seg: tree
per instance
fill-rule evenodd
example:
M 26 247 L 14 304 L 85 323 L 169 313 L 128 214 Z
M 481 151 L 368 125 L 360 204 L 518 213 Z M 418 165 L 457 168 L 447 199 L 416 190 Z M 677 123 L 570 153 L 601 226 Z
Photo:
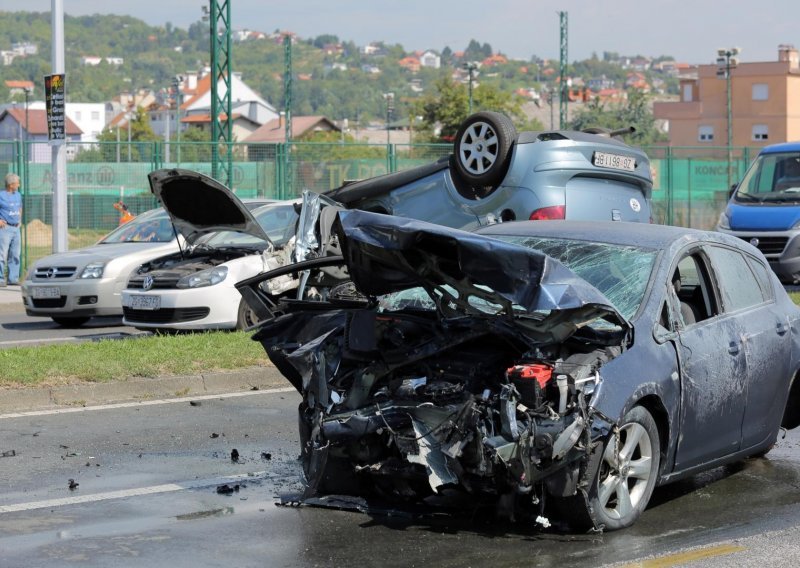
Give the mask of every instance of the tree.
M 650 104 L 648 95 L 640 90 L 634 89 L 628 91 L 628 97 L 626 101 L 608 107 L 596 97 L 589 101 L 585 108 L 578 112 L 568 127 L 574 130 L 581 130 L 591 127 L 607 128 L 613 130 L 633 126 L 637 130 L 632 134 L 625 137 L 627 142 L 638 145 L 649 145 L 667 141 L 666 135 L 657 128 Z
M 414 115 L 422 117 L 422 122 L 418 129 L 418 139 L 427 139 L 433 141 L 452 140 L 461 124 L 469 115 L 469 100 L 468 87 L 454 81 L 449 77 L 445 77 L 436 82 L 433 92 L 425 95 L 413 105 Z M 488 110 L 499 112 L 508 115 L 517 126 L 527 124 L 527 119 L 521 109 L 519 101 L 510 93 L 501 91 L 491 85 L 481 84 L 473 89 L 473 112 Z M 439 135 L 434 135 L 438 127 Z

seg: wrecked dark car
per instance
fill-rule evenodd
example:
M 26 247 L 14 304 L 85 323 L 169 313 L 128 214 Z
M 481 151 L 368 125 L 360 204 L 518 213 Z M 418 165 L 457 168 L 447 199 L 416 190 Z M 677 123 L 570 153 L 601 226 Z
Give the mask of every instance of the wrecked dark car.
M 469 233 L 411 220 L 360 211 L 339 211 L 333 228 L 342 256 L 313 259 L 240 282 L 237 287 L 253 309 L 265 318 L 255 336 L 279 370 L 304 397 L 299 409 L 301 453 L 309 498 L 329 494 L 357 495 L 404 503 L 430 503 L 445 496 L 476 503 L 493 503 L 505 516 L 557 523 L 572 530 L 616 530 L 633 524 L 645 509 L 655 486 L 719 465 L 769 452 L 782 426 L 790 429 L 800 424 L 800 352 L 797 333 L 800 314 L 755 247 L 718 233 L 642 224 L 557 221 L 503 223 Z M 325 299 L 275 299 L 266 294 L 265 282 L 293 270 L 319 270 L 338 264 L 347 267 L 350 287 L 341 295 L 333 287 Z

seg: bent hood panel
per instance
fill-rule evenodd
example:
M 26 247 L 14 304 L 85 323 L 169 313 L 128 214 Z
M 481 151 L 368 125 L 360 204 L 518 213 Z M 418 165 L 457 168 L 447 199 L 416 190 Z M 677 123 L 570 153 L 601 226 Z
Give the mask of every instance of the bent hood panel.
M 229 189 L 212 178 L 191 170 L 175 169 L 165 169 L 151 172 L 148 177 L 152 192 L 167 211 L 177 230 L 192 244 L 202 235 L 223 230 L 236 231 L 252 235 L 267 242 L 271 242 L 268 236 L 245 206 Z
M 631 327 L 606 297 L 598 290 L 557 261 L 540 252 L 480 235 L 413 220 L 366 212 L 351 210 L 340 212 L 338 229 L 350 275 L 357 288 L 364 294 L 376 296 L 420 286 L 429 287 L 451 286 L 457 290 L 460 298 L 478 297 L 500 305 L 515 304 L 529 312 L 580 309 L 590 306 L 596 308 L 600 317 L 608 317 L 624 327 Z M 476 313 L 466 302 L 456 301 L 457 308 L 465 313 Z

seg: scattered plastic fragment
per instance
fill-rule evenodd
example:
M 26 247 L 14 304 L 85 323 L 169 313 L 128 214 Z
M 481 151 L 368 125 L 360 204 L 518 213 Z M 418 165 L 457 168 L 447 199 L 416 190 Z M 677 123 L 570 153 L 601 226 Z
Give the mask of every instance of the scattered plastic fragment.
M 188 403 L 192 406 L 201 406 L 202 403 L 199 401 L 191 401 Z
M 68 481 L 68 488 L 72 491 L 74 491 L 79 485 L 80 484 L 73 479 L 71 477 Z
M 272 454 L 267 452 L 262 452 L 261 455 L 261 459 L 267 461 L 271 460 L 272 456 Z
M 210 436 L 210 438 L 214 439 L 219 437 L 219 434 L 215 433 L 212 433 Z
M 5 451 L 0 454 L 0 457 L 12 457 L 16 456 L 16 451 L 14 450 L 7 450 L 9 451 Z
M 238 450 L 234 448 L 231 452 L 230 458 L 232 462 L 238 462 L 239 460 L 239 454 Z
M 537 516 L 535 523 L 539 525 L 544 528 L 548 528 L 552 526 L 548 518 L 541 516 Z
M 231 486 L 227 484 L 222 484 L 224 485 L 217 486 L 216 491 L 219 494 L 224 494 L 229 495 L 240 490 L 240 485 L 238 484 Z

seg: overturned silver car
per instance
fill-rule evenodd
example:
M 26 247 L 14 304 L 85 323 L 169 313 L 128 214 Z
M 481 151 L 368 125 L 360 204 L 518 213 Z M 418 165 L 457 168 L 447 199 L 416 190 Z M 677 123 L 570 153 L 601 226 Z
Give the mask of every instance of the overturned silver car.
M 758 263 L 760 281 L 752 281 L 753 309 L 796 326 L 800 313 L 768 274 L 756 250 L 723 236 L 677 228 L 615 223 L 531 222 L 502 224 L 484 230 L 490 237 L 395 217 L 357 211 L 339 211 L 332 233 L 343 255 L 306 260 L 239 283 L 236 287 L 264 321 L 254 338 L 262 343 L 273 363 L 304 397 L 299 409 L 301 456 L 306 477 L 306 498 L 328 494 L 372 496 L 413 503 L 467 496 L 470 503 L 494 503 L 508 517 L 563 520 L 575 529 L 617 529 L 633 524 L 645 508 L 655 485 L 742 457 L 766 453 L 775 441 L 780 425 L 794 427 L 799 418 L 786 402 L 798 367 L 796 338 L 784 333 L 765 349 L 786 362 L 769 377 L 754 377 L 772 393 L 768 408 L 756 410 L 758 401 L 746 402 L 741 368 L 723 363 L 727 344 L 718 342 L 738 316 L 715 318 L 726 309 L 725 301 L 715 302 L 693 323 L 681 319 L 681 299 L 673 283 L 674 267 L 703 262 L 721 250 L 729 263 Z M 310 298 L 274 299 L 265 291 L 267 280 L 295 271 L 312 275 L 344 264 L 351 281 Z M 712 265 L 696 266 L 701 282 L 684 279 L 683 295 L 697 286 L 725 286 Z M 695 389 L 716 393 L 725 408 L 752 408 L 752 419 L 704 406 Z M 724 291 L 705 290 L 706 297 L 725 298 Z M 705 434 L 719 430 L 725 436 L 712 440 Z M 790 400 L 796 400 L 800 391 L 795 383 Z

